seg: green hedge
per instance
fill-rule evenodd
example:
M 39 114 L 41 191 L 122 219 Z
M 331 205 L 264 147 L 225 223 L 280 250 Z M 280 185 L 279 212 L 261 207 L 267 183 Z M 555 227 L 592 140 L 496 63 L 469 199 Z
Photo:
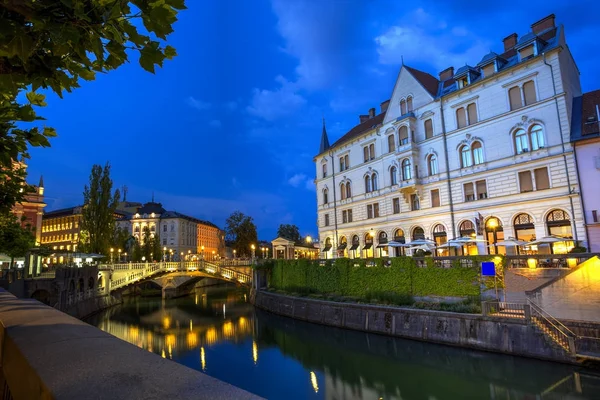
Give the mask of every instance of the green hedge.
M 269 271 L 269 287 L 290 292 L 305 293 L 326 293 L 365 298 L 373 293 L 393 293 L 403 295 L 428 296 L 480 296 L 480 262 L 494 259 L 488 256 L 464 257 L 473 261 L 473 267 L 463 267 L 458 260 L 449 268 L 434 267 L 432 258 L 425 258 L 427 267 L 418 267 L 413 257 L 400 257 L 390 258 L 391 266 L 386 267 L 382 259 L 369 260 L 374 266 L 366 266 L 366 261 L 362 259 L 351 259 L 343 258 L 325 261 L 323 266 L 317 261 L 304 259 L 294 260 L 274 260 L 263 267 Z M 503 260 L 496 259 L 499 271 Z

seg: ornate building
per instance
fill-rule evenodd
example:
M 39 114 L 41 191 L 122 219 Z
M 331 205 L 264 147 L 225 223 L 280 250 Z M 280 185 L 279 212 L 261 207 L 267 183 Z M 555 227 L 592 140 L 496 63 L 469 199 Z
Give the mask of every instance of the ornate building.
M 600 252 L 600 184 L 600 129 L 600 90 L 595 90 L 573 100 L 573 122 L 571 130 L 571 136 L 575 149 L 582 201 L 584 210 L 584 218 L 586 231 L 589 241 L 589 249 L 593 252 Z
M 41 243 L 42 225 L 42 220 L 43 210 L 46 205 L 44 201 L 44 188 L 43 177 L 40 177 L 38 186 L 30 185 L 33 191 L 25 195 L 24 201 L 23 201 L 14 205 L 12 210 L 16 217 L 21 221 L 21 225 L 24 227 L 30 226 L 34 230 L 36 246 Z M 26 164 L 19 162 L 19 168 L 27 168 Z
M 505 37 L 502 52 L 483 55 L 478 65 L 444 69 L 437 77 L 405 65 L 401 66 L 390 100 L 383 102 L 379 114 L 373 108 L 360 117 L 360 123 L 330 145 L 324 126 L 320 151 L 316 158 L 319 238 L 323 257 L 369 257 L 401 252 L 401 248 L 390 248 L 387 244 L 391 239 L 403 243 L 426 238 L 440 245 L 455 237 L 473 237 L 473 243 L 466 251 L 481 254 L 507 251 L 496 243 L 511 236 L 526 241 L 551 235 L 561 236 L 574 241 L 554 245 L 553 251 L 566 251 L 578 241 L 586 245 L 587 240 L 573 149 L 570 140 L 573 99 L 581 95 L 579 72 L 565 40 L 564 27 L 555 25 L 555 16 L 551 15 L 531 25 L 531 31 L 520 38 L 515 33 Z M 549 246 L 541 245 L 539 252 L 550 251 Z

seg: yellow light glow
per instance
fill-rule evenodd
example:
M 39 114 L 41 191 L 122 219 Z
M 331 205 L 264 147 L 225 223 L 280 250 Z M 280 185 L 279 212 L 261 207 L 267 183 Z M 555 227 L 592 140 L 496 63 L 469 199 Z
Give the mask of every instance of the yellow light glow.
M 251 246 L 252 251 L 253 250 L 255 250 L 255 246 L 253 243 Z
M 527 258 L 527 262 L 528 268 L 533 269 L 537 268 L 537 260 L 532 258 L 528 259 Z
M 164 350 L 163 348 L 161 354 L 162 358 L 166 358 L 166 355 Z
M 240 317 L 238 321 L 238 325 L 240 330 L 245 331 L 247 327 L 248 323 L 247 319 L 243 317 Z
M 187 342 L 188 348 L 195 348 L 198 342 L 198 338 L 197 334 L 193 332 L 189 332 L 187 335 Z
M 492 218 L 488 220 L 487 225 L 488 227 L 493 229 L 498 227 L 498 223 L 497 219 L 493 218 Z
M 307 243 L 311 243 L 312 242 L 312 238 L 309 234 L 306 238 Z
M 216 329 L 213 326 L 206 331 L 206 340 L 208 344 L 214 344 L 216 341 L 218 337 Z
M 163 319 L 163 325 L 164 329 L 169 329 L 171 324 L 171 321 L 169 317 L 167 316 L 166 315 Z
M 176 336 L 173 334 L 169 334 L 165 336 L 165 343 L 169 346 L 167 347 L 175 346 L 176 344 Z
M 577 266 L 577 259 L 573 258 L 568 258 L 567 260 L 567 264 L 569 268 L 573 268 Z
M 134 326 L 130 326 L 129 329 L 129 334 L 130 340 L 137 340 L 139 335 L 139 330 L 138 328 Z
M 254 364 L 256 365 L 258 360 L 258 349 L 256 341 L 253 341 L 252 347 L 253 359 Z
M 190 322 L 190 331 L 193 331 L 193 322 L 190 318 L 189 324 Z
M 313 389 L 316 392 L 314 393 L 318 393 L 319 388 L 318 385 L 316 374 L 312 371 L 310 373 L 310 378 Z
M 203 371 L 205 371 L 206 367 L 205 352 L 204 347 L 201 347 L 200 355 L 201 357 L 201 366 Z
M 223 326 L 223 334 L 227 337 L 232 337 L 234 333 L 234 327 L 232 322 L 231 321 L 227 321 Z

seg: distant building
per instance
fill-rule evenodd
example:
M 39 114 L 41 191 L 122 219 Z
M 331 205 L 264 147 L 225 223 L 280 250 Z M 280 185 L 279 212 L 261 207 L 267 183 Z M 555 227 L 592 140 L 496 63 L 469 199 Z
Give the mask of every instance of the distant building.
M 565 242 L 537 246 L 540 252 L 567 252 L 578 242 L 588 244 L 570 130 L 573 104 L 573 99 L 582 95 L 577 67 L 565 39 L 564 27 L 555 25 L 555 15 L 550 15 L 531 25 L 531 30 L 521 37 L 512 34 L 503 39 L 503 51 L 487 53 L 476 66 L 448 67 L 436 77 L 406 65 L 401 66 L 390 100 L 383 102 L 379 113 L 373 108 L 359 118 L 359 123 L 331 145 L 324 125 L 319 154 L 315 157 L 319 238 L 323 257 L 367 257 L 402 254 L 402 247 L 388 247 L 389 241 L 407 243 L 420 239 L 429 239 L 439 245 L 457 237 L 470 237 L 475 240 L 463 250 L 471 254 L 504 253 L 511 250 L 495 244 L 510 237 L 528 241 L 551 235 L 563 237 Z M 439 248 L 439 255 L 448 252 Z
M 272 250 L 272 258 L 277 259 L 297 259 L 301 258 L 314 259 L 319 258 L 319 249 L 311 243 L 296 242 L 282 237 L 278 237 L 271 242 Z
M 600 89 L 575 98 L 573 102 L 573 121 L 571 129 L 571 136 L 575 149 L 582 202 L 584 209 L 584 220 L 591 252 L 600 252 Z
M 208 259 L 224 256 L 224 234 L 217 226 L 207 221 L 200 220 L 175 211 L 166 211 L 161 204 L 152 201 L 145 204 L 129 217 L 117 221 L 117 226 L 123 229 L 127 229 L 142 245 L 145 239 L 143 232 L 147 226 L 152 237 L 158 237 L 162 247 L 167 249 L 168 253 L 173 252 L 173 259 L 179 259 L 182 253 L 186 256 L 191 255 L 203 255 Z
M 55 210 L 44 213 L 42 221 L 41 238 L 41 244 L 48 246 L 53 250 L 62 251 L 73 252 L 77 251 L 77 246 L 79 242 L 81 231 L 81 225 L 83 206 L 76 206 L 67 208 Z M 114 215 L 115 219 L 117 220 L 127 215 L 124 211 L 116 211 Z
M 29 185 L 33 191 L 25 195 L 24 201 L 21 202 L 14 205 L 12 211 L 24 227 L 30 226 L 34 230 L 36 245 L 39 245 L 41 241 L 42 225 L 42 220 L 43 210 L 46 205 L 44 201 L 44 188 L 43 177 L 40 177 L 39 183 L 37 186 L 33 185 Z M 22 162 L 18 163 L 15 163 L 15 167 L 27 169 L 27 165 Z M 21 222 L 22 217 L 26 218 Z

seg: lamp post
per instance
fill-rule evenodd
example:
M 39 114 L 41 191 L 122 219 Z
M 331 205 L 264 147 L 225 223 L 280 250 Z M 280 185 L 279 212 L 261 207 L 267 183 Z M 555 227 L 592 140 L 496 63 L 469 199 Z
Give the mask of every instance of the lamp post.
M 167 246 L 163 247 L 163 262 L 167 261 L 166 260 L 167 248 L 165 247 Z
M 215 251 L 214 249 L 212 252 L 212 260 L 215 261 L 216 260 Z
M 252 260 L 254 260 L 255 256 L 255 250 L 256 248 L 254 244 L 251 245 L 252 255 Z
M 372 228 L 369 234 L 371 238 L 371 245 L 372 257 L 374 260 L 374 242 L 375 232 Z
M 191 250 L 188 250 L 187 259 L 189 262 L 191 254 Z
M 150 256 L 150 260 L 148 261 L 153 262 L 154 261 L 153 257 L 153 253 L 151 252 Z
M 118 262 L 121 263 L 121 254 L 122 250 L 120 249 L 118 249 Z
M 113 255 L 114 249 L 112 248 L 110 248 L 111 264 L 113 263 Z
M 203 261 L 204 259 L 204 250 L 205 248 L 203 244 L 201 247 L 201 257 Z
M 236 258 L 236 251 L 234 248 L 233 253 L 233 257 L 235 261 Z
M 123 253 L 124 259 L 124 261 L 127 262 L 127 252 L 125 252 Z

